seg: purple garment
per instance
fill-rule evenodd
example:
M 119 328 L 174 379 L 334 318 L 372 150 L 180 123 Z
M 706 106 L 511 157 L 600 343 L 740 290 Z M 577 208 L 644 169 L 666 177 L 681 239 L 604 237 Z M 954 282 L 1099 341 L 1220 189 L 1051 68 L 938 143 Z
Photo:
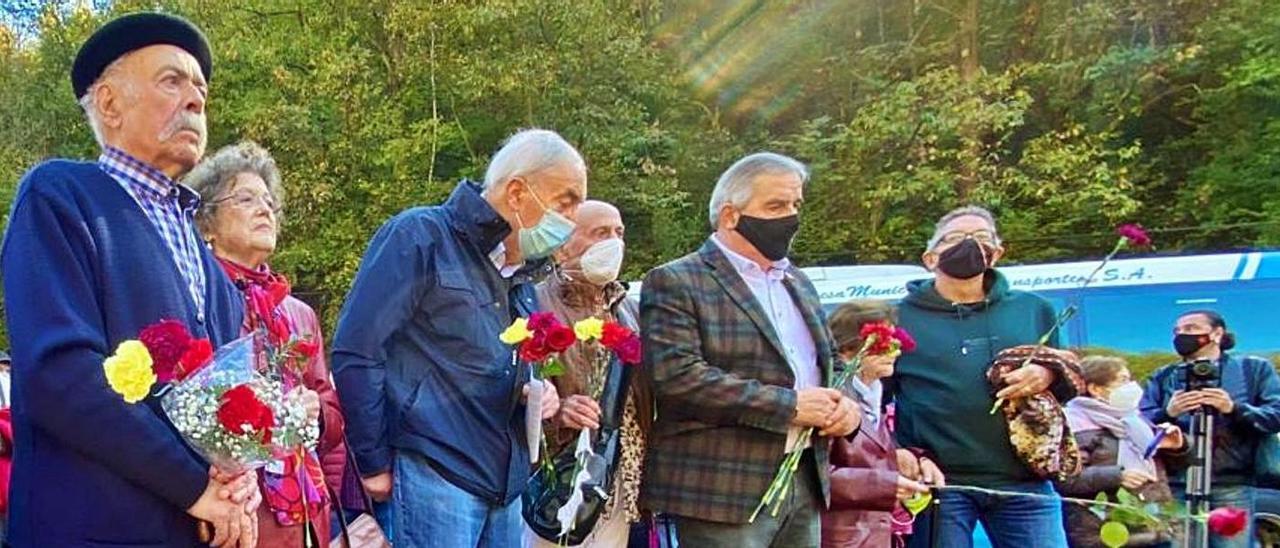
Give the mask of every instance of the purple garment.
M 1114 435 L 1119 441 L 1118 463 L 1122 469 L 1137 469 L 1156 477 L 1157 469 L 1154 460 L 1143 458 L 1145 450 L 1155 438 L 1154 428 L 1136 409 L 1127 411 L 1118 409 L 1108 403 L 1092 397 L 1077 397 L 1068 402 L 1065 408 L 1068 423 L 1072 431 L 1077 433 L 1085 431 L 1103 429 Z

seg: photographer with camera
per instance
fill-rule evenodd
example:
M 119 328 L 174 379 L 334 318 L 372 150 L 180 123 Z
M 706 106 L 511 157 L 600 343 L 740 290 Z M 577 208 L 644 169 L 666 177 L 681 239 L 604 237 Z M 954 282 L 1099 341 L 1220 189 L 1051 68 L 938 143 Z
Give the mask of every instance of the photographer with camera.
M 1280 378 L 1269 360 L 1254 356 L 1239 356 L 1228 353 L 1235 345 L 1234 335 L 1226 330 L 1226 322 L 1220 314 L 1207 310 L 1186 312 L 1178 318 L 1174 330 L 1174 348 L 1184 361 L 1161 367 L 1149 378 L 1141 405 L 1142 412 L 1152 423 L 1173 422 L 1189 433 L 1193 416 L 1203 409 L 1212 419 L 1212 487 L 1209 498 L 1212 507 L 1235 506 L 1254 512 L 1255 454 L 1260 444 L 1267 436 L 1280 432 Z M 1248 546 L 1252 535 L 1252 527 L 1248 534 L 1227 539 L 1215 537 L 1210 541 L 1213 547 Z M 1178 470 L 1169 474 L 1174 493 L 1184 492 L 1186 477 Z

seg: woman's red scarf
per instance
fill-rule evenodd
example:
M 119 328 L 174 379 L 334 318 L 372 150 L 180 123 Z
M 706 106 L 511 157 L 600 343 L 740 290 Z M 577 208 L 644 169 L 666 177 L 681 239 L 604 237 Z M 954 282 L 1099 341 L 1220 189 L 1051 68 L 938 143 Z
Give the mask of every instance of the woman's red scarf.
M 265 503 L 281 526 L 301 525 L 324 512 L 327 496 L 324 487 L 323 471 L 314 451 L 307 451 L 300 470 L 299 455 L 291 455 L 276 464 L 277 470 L 263 470 L 259 476 Z M 272 271 L 265 265 L 258 269 L 248 268 L 227 259 L 218 258 L 222 268 L 246 297 L 245 331 L 251 333 L 261 329 L 267 333 L 268 341 L 274 348 L 282 348 L 295 338 L 295 327 L 281 305 L 290 294 L 291 286 L 285 277 Z M 286 390 L 303 384 L 304 364 L 296 368 L 285 366 L 278 372 L 284 379 Z

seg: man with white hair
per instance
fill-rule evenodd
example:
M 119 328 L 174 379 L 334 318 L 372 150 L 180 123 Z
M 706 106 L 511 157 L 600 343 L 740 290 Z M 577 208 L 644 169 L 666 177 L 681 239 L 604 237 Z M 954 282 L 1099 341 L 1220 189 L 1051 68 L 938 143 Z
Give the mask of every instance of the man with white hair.
M 545 259 L 566 242 L 575 226 L 571 220 L 587 192 L 586 164 L 575 148 L 554 132 L 535 129 L 515 133 L 490 161 L 483 186 L 463 180 L 443 205 L 408 209 L 386 223 L 372 238 L 342 311 L 333 342 L 333 372 L 346 418 L 347 435 L 365 486 L 376 501 L 392 501 L 383 524 L 397 546 L 519 546 L 523 530 L 519 502 L 531 469 L 525 429 L 526 396 L 530 393 L 530 369 L 498 336 L 515 318 L 526 317 L 537 308 L 532 275 L 547 272 Z M 541 417 L 554 417 L 560 403 L 553 384 L 541 382 Z
M 202 33 L 188 21 L 170 15 L 143 12 L 122 16 L 99 28 L 79 49 L 72 68 L 72 86 L 103 152 L 94 163 L 52 159 L 35 167 L 23 178 L 14 201 L 1 257 L 13 362 L 13 432 L 15 441 L 8 542 L 15 546 L 201 546 L 196 518 L 214 524 L 214 546 L 256 544 L 256 486 L 250 473 L 230 485 L 187 447 L 164 415 L 155 395 L 130 405 L 109 386 L 102 364 L 124 340 L 137 339 L 143 328 L 165 319 L 181 321 L 196 337 L 209 337 L 216 346 L 237 338 L 243 317 L 242 301 L 213 256 L 198 240 L 192 218 L 199 196 L 175 181 L 198 162 L 206 146 L 205 109 L 212 63 L 209 46 Z
M 756 153 L 739 160 L 720 177 L 711 197 L 709 213 L 714 233 L 698 251 L 652 270 L 644 279 L 640 308 L 646 372 L 651 377 L 658 415 L 652 430 L 641 494 L 650 510 L 673 515 L 681 546 L 740 548 L 818 546 L 820 533 L 820 512 L 829 501 L 827 437 L 850 435 L 861 421 L 856 404 L 837 390 L 824 388 L 832 378 L 834 346 L 822 315 L 818 294 L 806 275 L 787 260 L 791 242 L 800 225 L 799 214 L 808 170 L 793 158 L 771 153 Z M 776 514 L 771 507 L 750 519 L 787 452 L 804 451 L 792 485 Z M 807 439 L 799 436 L 806 427 L 815 427 L 815 435 Z

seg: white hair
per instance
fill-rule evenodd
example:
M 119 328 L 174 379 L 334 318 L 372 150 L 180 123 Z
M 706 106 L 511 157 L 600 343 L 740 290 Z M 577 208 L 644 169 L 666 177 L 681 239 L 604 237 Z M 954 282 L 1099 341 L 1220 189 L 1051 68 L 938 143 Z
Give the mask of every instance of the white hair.
M 109 64 L 95 81 L 77 101 L 84 112 L 89 125 L 100 148 L 105 148 L 106 144 L 102 122 L 96 107 L 95 95 L 97 90 L 108 78 L 113 76 L 118 72 L 123 61 L 131 56 L 133 52 L 129 52 L 121 56 Z M 132 95 L 132 83 L 123 81 L 118 83 L 126 95 Z
M 712 193 L 709 205 L 709 219 L 713 229 L 717 228 L 719 213 L 725 204 L 731 204 L 740 209 L 745 208 L 755 190 L 755 179 L 763 175 L 794 175 L 799 178 L 802 184 L 807 183 L 809 176 L 808 168 L 802 163 L 788 156 L 770 152 L 759 152 L 747 156 L 737 161 L 720 176 Z
M 1000 240 L 996 222 L 994 215 L 988 210 L 980 206 L 968 205 L 951 210 L 941 217 L 936 224 L 934 232 L 928 243 L 926 250 L 933 250 L 944 235 L 944 231 L 947 225 L 958 218 L 971 216 L 983 219 L 989 226 L 992 233 L 995 237 L 995 243 L 999 244 Z
M 579 152 L 556 132 L 544 129 L 533 128 L 518 131 L 507 139 L 489 163 L 484 180 L 484 192 L 499 189 L 514 177 L 527 176 L 567 163 L 586 171 L 586 164 Z

